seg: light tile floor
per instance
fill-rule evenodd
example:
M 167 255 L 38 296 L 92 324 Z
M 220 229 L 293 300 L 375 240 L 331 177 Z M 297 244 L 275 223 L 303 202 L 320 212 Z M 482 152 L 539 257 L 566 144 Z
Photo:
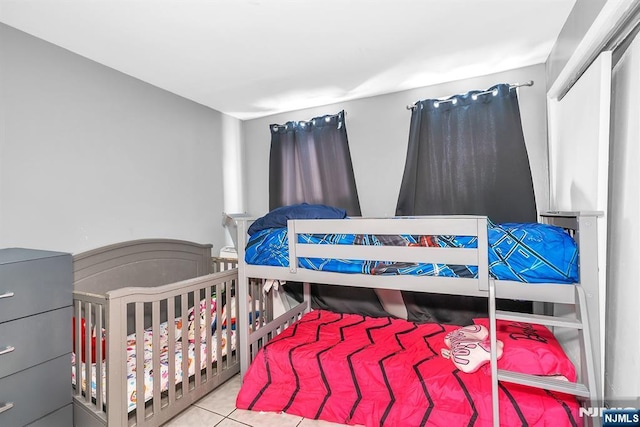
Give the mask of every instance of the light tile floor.
M 163 425 L 163 427 L 244 427 L 248 426 L 255 427 L 334 427 L 342 425 L 324 421 L 307 419 L 297 416 L 288 414 L 266 413 L 236 409 L 235 400 L 240 388 L 241 383 L 240 376 L 237 375 L 198 401 L 178 416 Z

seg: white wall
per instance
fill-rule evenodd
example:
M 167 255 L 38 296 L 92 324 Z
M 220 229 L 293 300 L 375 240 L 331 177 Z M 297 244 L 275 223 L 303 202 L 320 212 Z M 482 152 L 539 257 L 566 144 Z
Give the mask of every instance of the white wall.
M 243 167 L 244 161 L 242 138 L 242 123 L 239 119 L 223 114 L 222 121 L 222 132 L 223 138 L 222 151 L 223 157 L 222 161 L 224 190 L 224 214 L 240 214 L 245 213 L 245 196 L 243 178 Z M 234 226 L 230 224 L 231 228 L 225 230 L 225 246 L 235 246 L 234 242 L 236 230 Z M 233 237 L 230 233 L 234 233 Z
M 617 351 L 608 351 L 605 361 L 605 378 L 604 391 L 607 398 L 613 400 L 640 396 L 640 348 L 640 312 L 638 308 L 640 304 L 640 250 L 637 243 L 640 238 L 639 224 L 640 212 L 638 199 L 640 194 L 640 174 L 638 170 L 640 159 L 639 141 L 640 137 L 640 105 L 637 95 L 640 91 L 640 37 L 637 37 L 614 68 L 612 78 L 612 113 L 609 186 L 608 287 L 607 292 L 606 347 Z
M 0 142 L 0 247 L 20 246 L 65 251 L 73 253 L 115 242 L 139 238 L 166 237 L 214 244 L 214 248 L 224 245 L 224 233 L 220 219 L 223 208 L 223 193 L 221 113 L 184 99 L 4 25 L 0 23 L 0 112 L 4 122 Z
M 546 90 L 544 65 L 542 64 L 496 74 L 379 96 L 309 109 L 295 111 L 247 121 L 243 125 L 246 161 L 245 166 L 245 176 L 248 212 L 254 215 L 263 215 L 268 209 L 268 166 L 270 142 L 269 124 L 282 123 L 293 120 L 306 120 L 316 116 L 336 113 L 342 109 L 346 110 L 346 124 L 357 187 L 363 216 L 390 216 L 394 215 L 405 163 L 411 113 L 405 107 L 421 99 L 443 97 L 476 89 L 485 89 L 497 83 L 523 82 L 533 80 L 535 86 L 519 88 L 519 96 L 523 128 L 533 174 L 538 210 L 546 210 L 548 206 L 548 175 L 546 133 Z

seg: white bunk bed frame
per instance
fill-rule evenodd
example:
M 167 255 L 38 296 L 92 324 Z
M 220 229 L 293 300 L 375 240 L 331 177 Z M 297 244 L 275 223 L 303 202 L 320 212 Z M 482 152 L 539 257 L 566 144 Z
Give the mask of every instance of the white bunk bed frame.
M 261 327 L 239 328 L 240 369 L 243 376 L 260 348 L 310 310 L 310 283 L 316 283 L 482 297 L 487 297 L 490 323 L 493 424 L 499 426 L 498 381 L 521 384 L 574 395 L 580 399 L 585 407 L 598 406 L 602 400 L 600 336 L 599 289 L 597 251 L 597 218 L 602 214 L 598 212 L 548 212 L 541 215 L 543 223 L 559 226 L 567 230 L 578 243 L 580 262 L 580 283 L 573 285 L 549 284 L 533 284 L 493 279 L 489 276 L 488 253 L 487 218 L 482 216 L 439 216 L 388 218 L 353 218 L 341 220 L 288 220 L 289 267 L 251 265 L 244 262 L 247 232 L 251 219 L 238 220 L 239 298 L 239 319 L 248 319 L 251 302 L 247 298 L 249 285 L 257 279 L 267 279 L 304 282 L 304 301 Z M 497 369 L 496 350 L 496 319 L 543 324 L 553 328 L 571 328 L 577 331 L 580 353 L 578 382 L 574 383 Z M 382 260 L 478 266 L 478 278 L 462 278 L 419 276 L 383 276 L 329 272 L 298 268 L 298 257 Z M 338 245 L 326 244 L 318 245 L 298 243 L 297 235 L 305 233 L 332 234 L 397 234 L 478 236 L 478 248 L 447 248 Z M 569 305 L 575 308 L 574 315 L 559 317 L 508 312 L 496 310 L 496 298 L 500 298 Z M 585 425 L 600 425 L 600 419 L 583 417 Z

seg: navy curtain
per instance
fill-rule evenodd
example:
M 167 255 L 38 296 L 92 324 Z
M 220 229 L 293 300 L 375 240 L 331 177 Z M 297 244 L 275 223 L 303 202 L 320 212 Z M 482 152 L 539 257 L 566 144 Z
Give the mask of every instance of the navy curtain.
M 473 91 L 463 95 L 457 95 L 443 101 L 430 99 L 418 102 L 413 109 L 405 168 L 396 210 L 396 215 L 459 214 L 471 214 L 486 215 L 494 222 L 535 222 L 537 217 L 531 173 L 522 130 L 516 90 L 505 84 L 499 84 L 486 91 Z
M 395 215 L 467 214 L 486 215 L 495 223 L 514 222 L 535 222 L 537 217 L 531 173 L 525 145 L 516 90 L 507 84 L 499 84 L 485 91 L 475 91 L 441 100 L 428 99 L 418 102 L 413 109 L 405 168 Z M 487 315 L 487 300 L 469 297 L 402 292 L 410 320 L 465 324 L 471 324 L 473 317 Z M 531 311 L 531 304 L 499 300 L 500 308 L 518 311 Z
M 346 209 L 348 216 L 361 216 L 361 212 L 348 142 L 344 110 L 337 114 L 318 117 L 305 121 L 291 122 L 270 125 L 271 137 L 269 195 L 269 209 L 305 202 L 312 204 L 322 204 Z M 311 288 L 312 294 L 312 308 L 325 309 L 343 313 L 356 313 L 372 316 L 383 316 L 387 315 L 373 290 L 365 288 L 318 285 L 313 284 Z M 302 299 L 302 284 L 294 282 L 288 282 L 285 290 L 300 302 Z
M 308 121 L 288 122 L 284 125 L 270 124 L 271 137 L 269 195 L 269 206 L 271 210 L 279 207 L 306 202 L 310 204 L 322 204 L 345 209 L 350 216 L 360 216 L 361 212 L 348 143 L 344 111 L 337 114 L 316 117 Z

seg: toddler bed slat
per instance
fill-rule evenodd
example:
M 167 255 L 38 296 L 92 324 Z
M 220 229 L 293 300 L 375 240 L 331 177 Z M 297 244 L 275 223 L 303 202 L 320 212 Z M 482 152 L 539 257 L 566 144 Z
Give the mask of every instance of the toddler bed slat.
M 198 339 L 194 336 L 194 354 L 195 366 L 201 366 L 200 361 L 201 354 L 202 340 Z M 194 319 L 194 335 L 196 335 L 196 331 L 201 331 L 201 315 L 196 315 Z M 201 384 L 201 375 L 196 372 L 194 376 L 194 388 L 198 388 Z M 206 300 L 211 300 L 211 293 L 207 296 L 203 295 L 198 295 L 205 300 L 205 309 L 206 307 Z M 198 301 L 202 299 L 199 298 L 194 300 Z M 209 322 L 209 331 L 211 328 Z M 206 311 L 204 312 L 205 316 L 206 316 Z M 198 336 L 200 335 L 198 332 Z
M 169 358 L 168 363 L 168 372 L 169 378 L 175 378 L 176 370 L 175 362 L 175 358 Z M 172 386 L 168 386 L 168 406 L 172 406 L 176 400 L 176 389 Z M 171 303 L 167 305 L 167 318 L 171 319 L 175 318 L 175 304 Z M 176 342 L 175 332 L 175 328 L 168 328 L 168 342 Z
M 202 296 L 205 300 L 205 325 L 212 325 L 211 310 L 212 310 L 211 303 L 211 298 L 206 298 L 206 296 L 217 295 L 214 290 L 216 288 L 210 287 L 206 287 Z M 207 363 L 204 375 L 205 375 L 205 381 L 211 380 L 211 372 L 212 368 L 210 363 Z M 207 349 L 212 349 L 212 343 L 211 334 L 207 333 L 205 336 L 205 345 Z M 200 376 L 198 374 L 198 381 L 197 386 L 200 386 L 201 382 Z M 214 349 L 216 360 L 220 360 L 217 354 L 216 349 Z M 197 363 L 200 363 L 198 359 Z M 195 365 L 199 366 L 198 364 Z
M 135 305 L 135 331 L 137 339 L 136 340 L 136 373 L 144 373 L 144 357 L 140 357 L 140 355 L 144 355 L 144 340 L 139 338 L 144 336 L 144 304 L 138 301 Z M 145 380 L 144 375 L 136 374 L 136 412 L 137 424 L 140 425 L 144 421 L 145 409 L 144 411 L 145 401 L 143 397 L 139 396 L 139 391 L 145 389 Z
M 157 369 L 160 365 L 160 301 L 154 301 L 152 304 L 152 317 L 153 321 L 152 332 L 152 360 L 153 366 Z M 161 380 L 160 375 L 154 375 L 153 382 L 153 396 L 160 396 L 161 390 Z M 153 399 L 153 413 L 160 413 L 160 399 Z
M 182 294 L 181 297 L 182 328 L 182 335 L 183 344 L 181 348 L 182 356 L 182 364 L 181 368 L 182 376 L 182 387 L 181 391 L 183 396 L 188 392 L 189 388 L 189 384 L 188 375 L 186 377 L 184 373 L 188 372 L 188 346 L 184 345 L 184 341 L 185 337 L 188 337 L 188 331 L 187 327 L 188 323 L 187 313 L 188 309 L 187 300 L 187 294 Z M 195 332 L 194 337 L 195 339 Z

